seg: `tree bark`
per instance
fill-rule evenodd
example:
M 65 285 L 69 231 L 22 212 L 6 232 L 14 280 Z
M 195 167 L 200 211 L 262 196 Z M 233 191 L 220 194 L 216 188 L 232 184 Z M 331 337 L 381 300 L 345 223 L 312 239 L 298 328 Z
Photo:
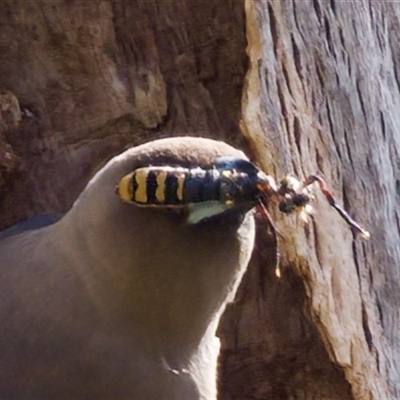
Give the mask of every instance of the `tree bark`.
M 283 237 L 279 245 L 283 275 L 280 280 L 272 276 L 273 262 L 262 263 L 257 252 L 254 258 L 257 268 L 251 267 L 239 301 L 230 310 L 222 331 L 228 339 L 225 344 L 222 394 L 224 398 L 236 398 L 239 392 L 250 398 L 392 399 L 400 397 L 399 348 L 399 271 L 397 183 L 399 107 L 399 43 L 398 39 L 400 7 L 397 3 L 375 2 L 300 2 L 246 1 L 248 51 L 250 62 L 243 99 L 243 131 L 249 139 L 256 157 L 267 172 L 281 176 L 289 172 L 301 177 L 317 171 L 324 176 L 345 208 L 372 232 L 372 239 L 367 243 L 352 235 L 344 223 L 319 193 L 315 202 L 315 218 L 306 226 L 294 218 L 276 218 Z M 259 280 L 263 267 L 270 279 Z
M 324 176 L 339 202 L 373 235 L 368 243 L 355 236 L 317 190 L 313 204 L 315 212 L 307 225 L 294 217 L 282 217 L 270 209 L 279 229 L 278 244 L 266 225 L 259 223 L 257 245 L 236 302 L 227 311 L 219 332 L 223 341 L 220 372 L 220 399 L 400 399 L 399 243 L 399 140 L 396 128 L 400 127 L 400 5 L 388 2 L 284 1 L 249 0 L 245 1 L 104 1 L 14 2 L 7 0 L 0 3 L 0 228 L 42 212 L 66 212 L 97 168 L 124 148 L 160 137 L 189 135 L 219 138 L 245 150 L 266 172 L 277 178 L 291 173 L 300 178 L 316 172 Z M 280 253 L 281 279 L 275 275 L 278 247 Z
M 219 138 L 244 148 L 245 139 L 240 135 L 238 124 L 242 89 L 247 66 L 244 10 L 243 4 L 236 1 L 224 1 L 215 5 L 209 2 L 163 1 L 44 1 L 22 3 L 3 0 L 0 5 L 0 89 L 10 92 L 18 99 L 22 115 L 17 132 L 7 125 L 1 132 L 14 160 L 11 164 L 0 152 L 0 172 L 5 182 L 0 188 L 1 229 L 23 219 L 42 212 L 62 212 L 68 210 L 94 172 L 108 159 L 128 147 L 161 137 L 189 135 Z

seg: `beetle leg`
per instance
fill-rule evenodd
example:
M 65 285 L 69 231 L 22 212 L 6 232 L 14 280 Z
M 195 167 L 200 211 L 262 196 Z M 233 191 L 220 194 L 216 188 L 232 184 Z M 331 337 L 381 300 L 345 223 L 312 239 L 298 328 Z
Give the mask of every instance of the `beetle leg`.
M 277 278 L 281 278 L 280 259 L 278 236 L 279 235 L 283 237 L 283 236 L 279 231 L 273 221 L 262 199 L 258 202 L 258 207 L 261 215 L 264 220 L 269 224 L 272 229 L 277 250 L 276 258 L 277 262 L 276 260 L 275 274 Z

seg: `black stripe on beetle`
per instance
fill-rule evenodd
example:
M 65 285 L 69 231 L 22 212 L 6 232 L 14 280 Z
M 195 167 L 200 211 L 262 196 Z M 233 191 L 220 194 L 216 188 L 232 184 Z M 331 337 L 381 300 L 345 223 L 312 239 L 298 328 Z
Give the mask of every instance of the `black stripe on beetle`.
M 164 187 L 165 195 L 165 204 L 179 204 L 180 201 L 178 197 L 178 185 L 179 185 L 177 176 L 171 172 L 169 172 L 166 177 L 165 180 L 165 189 Z

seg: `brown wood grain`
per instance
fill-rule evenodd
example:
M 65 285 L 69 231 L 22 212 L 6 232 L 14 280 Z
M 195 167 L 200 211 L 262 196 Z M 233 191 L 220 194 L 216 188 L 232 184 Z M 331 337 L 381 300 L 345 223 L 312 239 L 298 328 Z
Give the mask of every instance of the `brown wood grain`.
M 220 399 L 391 399 L 400 398 L 400 273 L 399 221 L 400 35 L 400 6 L 396 2 L 282 1 L 251 0 L 244 1 L 101 1 L 17 2 L 6 0 L 0 3 L 0 89 L 17 97 L 22 116 L 16 127 L 2 114 L 0 133 L 0 228 L 43 212 L 66 212 L 96 170 L 108 159 L 130 146 L 160 137 L 189 135 L 218 138 L 245 150 L 266 172 L 278 178 L 290 172 L 301 178 L 315 171 L 323 175 L 339 201 L 373 235 L 368 243 L 354 237 L 345 223 L 316 190 L 315 213 L 308 226 L 294 217 L 283 217 L 272 213 L 283 236 L 279 238 L 282 278 L 274 276 L 277 247 L 267 228 L 260 223 L 257 247 L 237 299 L 227 312 L 219 331 L 223 342 L 220 371 Z

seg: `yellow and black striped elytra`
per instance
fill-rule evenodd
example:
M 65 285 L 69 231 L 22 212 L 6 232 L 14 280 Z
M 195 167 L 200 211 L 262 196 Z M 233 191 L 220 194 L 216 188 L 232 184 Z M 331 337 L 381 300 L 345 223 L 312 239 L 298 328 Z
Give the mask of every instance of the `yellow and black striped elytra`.
M 248 204 L 250 208 L 256 204 L 259 193 L 256 185 L 260 182 L 257 174 L 261 171 L 251 163 L 245 160 L 227 157 L 219 158 L 212 168 L 204 169 L 199 167 L 193 168 L 188 168 L 165 166 L 152 166 L 139 168 L 122 178 L 118 187 L 118 193 L 123 200 L 145 206 L 159 206 L 170 207 L 214 201 L 220 202 L 230 207 L 241 204 Z
M 311 175 L 302 182 L 293 177 L 287 176 L 277 185 L 272 177 L 266 174 L 250 161 L 234 157 L 222 157 L 217 159 L 211 168 L 186 168 L 178 166 L 163 165 L 142 167 L 135 170 L 121 179 L 117 188 L 117 192 L 124 201 L 145 207 L 188 207 L 190 212 L 188 222 L 195 223 L 234 208 L 249 209 L 256 207 L 259 212 L 275 230 L 273 222 L 270 217 L 267 208 L 270 202 L 277 203 L 281 212 L 289 214 L 295 211 L 308 211 L 310 199 L 306 188 L 317 181 L 322 192 L 329 203 L 351 227 L 365 238 L 369 238 L 369 233 L 362 228 L 339 206 L 322 178 L 317 175 Z
M 137 169 L 123 178 L 120 182 L 118 189 L 120 195 L 122 199 L 128 202 L 133 202 L 143 206 L 160 205 L 164 205 L 168 206 L 185 204 L 183 197 L 183 185 L 189 170 L 185 168 L 165 166 L 158 166 L 154 167 L 146 167 Z

